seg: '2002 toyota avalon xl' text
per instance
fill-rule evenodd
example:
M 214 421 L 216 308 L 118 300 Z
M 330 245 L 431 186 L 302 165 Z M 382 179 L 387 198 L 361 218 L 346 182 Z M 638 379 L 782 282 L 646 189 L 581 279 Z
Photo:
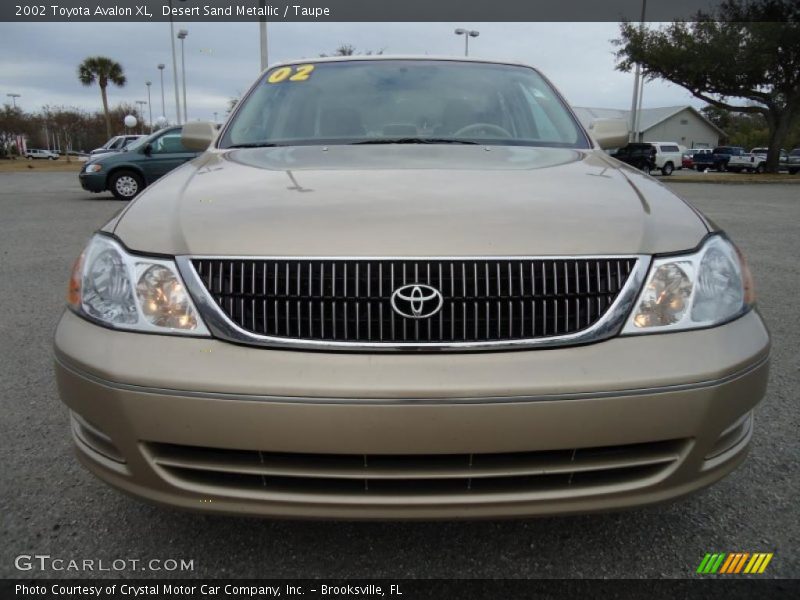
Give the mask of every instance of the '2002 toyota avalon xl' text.
M 153 184 L 92 237 L 73 269 L 65 312 L 55 334 L 56 373 L 61 397 L 68 406 L 78 456 L 91 471 L 113 486 L 155 502 L 197 510 L 293 517 L 368 518 L 446 518 L 533 515 L 615 509 L 668 500 L 715 482 L 742 462 L 752 436 L 754 407 L 766 393 L 770 337 L 755 307 L 750 275 L 741 253 L 715 225 L 653 179 L 606 155 L 600 148 L 623 145 L 628 134 L 606 121 L 585 130 L 559 94 L 538 71 L 526 65 L 458 59 L 353 57 L 276 65 L 259 77 L 219 133 L 203 122 L 184 125 L 182 144 L 204 153 Z

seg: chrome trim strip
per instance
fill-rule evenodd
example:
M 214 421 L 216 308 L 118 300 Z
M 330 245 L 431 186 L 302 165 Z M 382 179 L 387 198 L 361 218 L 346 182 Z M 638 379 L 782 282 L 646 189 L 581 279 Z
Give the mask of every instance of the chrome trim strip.
M 690 383 L 668 385 L 649 388 L 635 388 L 589 392 L 578 392 L 524 396 L 454 397 L 430 398 L 351 398 L 259 395 L 224 392 L 209 392 L 144 386 L 113 381 L 97 376 L 69 363 L 59 355 L 55 355 L 55 361 L 66 370 L 93 383 L 116 390 L 138 393 L 208 399 L 295 404 L 325 404 L 358 406 L 379 405 L 397 406 L 412 405 L 428 405 L 439 406 L 469 404 L 506 404 L 614 398 L 700 390 L 730 383 L 750 374 L 770 362 L 770 353 L 760 357 L 757 361 L 721 378 Z
M 650 265 L 651 257 L 646 255 L 584 256 L 559 256 L 407 257 L 375 257 L 371 256 L 347 257 L 291 256 L 230 256 L 183 255 L 175 257 L 178 268 L 194 302 L 205 324 L 214 337 L 239 344 L 289 349 L 337 351 L 440 351 L 449 352 L 557 347 L 590 343 L 613 337 L 619 333 L 641 287 Z M 635 259 L 636 261 L 624 286 L 604 315 L 591 327 L 571 334 L 529 339 L 479 342 L 453 342 L 449 343 L 429 342 L 354 342 L 324 341 L 282 338 L 252 333 L 234 324 L 214 301 L 191 262 L 195 259 L 206 260 L 258 260 L 272 261 L 279 260 L 396 261 L 413 260 L 437 261 L 456 260 L 462 261 L 529 260 L 578 260 Z

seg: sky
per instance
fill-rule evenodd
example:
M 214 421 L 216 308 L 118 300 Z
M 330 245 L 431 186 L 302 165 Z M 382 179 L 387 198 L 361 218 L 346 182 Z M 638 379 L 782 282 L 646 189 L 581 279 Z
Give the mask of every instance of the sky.
M 339 45 L 350 44 L 361 50 L 383 50 L 385 54 L 406 54 L 442 56 L 463 56 L 464 38 L 453 33 L 456 26 L 480 31 L 480 37 L 470 39 L 470 55 L 481 58 L 515 60 L 536 66 L 556 85 L 573 106 L 630 109 L 634 74 L 616 72 L 612 39 L 618 36 L 617 23 L 302 23 L 269 23 L 269 63 L 333 52 Z M 124 88 L 109 87 L 109 104 L 147 100 L 146 80 L 152 81 L 151 98 L 154 120 L 162 113 L 158 63 L 166 63 L 164 77 L 166 116 L 173 122 L 176 116 L 169 28 L 169 23 L 0 23 L 0 102 L 10 102 L 7 93 L 21 94 L 16 103 L 27 111 L 38 111 L 43 105 L 77 107 L 93 112 L 102 108 L 98 88 L 81 86 L 76 77 L 77 66 L 86 56 L 103 54 L 122 64 L 128 81 Z M 258 23 L 175 23 L 175 32 L 184 27 L 189 33 L 185 43 L 188 119 L 212 119 L 214 111 L 223 117 L 230 99 L 245 93 L 260 72 Z M 643 108 L 691 104 L 697 108 L 703 104 L 678 86 L 655 80 L 644 85 Z M 180 70 L 180 42 L 175 41 Z

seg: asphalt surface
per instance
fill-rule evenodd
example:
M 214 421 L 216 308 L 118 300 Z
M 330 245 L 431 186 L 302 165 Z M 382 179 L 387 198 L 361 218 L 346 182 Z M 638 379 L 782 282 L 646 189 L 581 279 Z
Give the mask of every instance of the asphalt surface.
M 757 410 L 752 452 L 743 466 L 712 488 L 670 504 L 617 513 L 517 521 L 352 523 L 266 520 L 204 516 L 148 505 L 116 492 L 91 476 L 73 459 L 66 408 L 58 401 L 51 365 L 51 337 L 62 309 L 69 267 L 91 233 L 124 206 L 124 202 L 82 192 L 73 173 L 0 173 L 0 377 L 2 412 L 0 419 L 0 520 L 0 577 L 82 576 L 74 572 L 17 572 L 13 561 L 19 554 L 44 554 L 67 559 L 194 559 L 194 570 L 172 576 L 235 577 L 390 577 L 394 578 L 691 577 L 705 552 L 764 551 L 776 553 L 765 575 L 776 577 L 800 577 L 800 423 L 798 406 L 800 315 L 798 310 L 800 238 L 800 187 L 792 185 L 740 185 L 672 184 L 673 188 L 726 229 L 747 254 L 756 277 L 760 308 L 774 336 L 772 374 L 767 398 Z M 163 576 L 169 573 L 123 571 L 109 576 Z

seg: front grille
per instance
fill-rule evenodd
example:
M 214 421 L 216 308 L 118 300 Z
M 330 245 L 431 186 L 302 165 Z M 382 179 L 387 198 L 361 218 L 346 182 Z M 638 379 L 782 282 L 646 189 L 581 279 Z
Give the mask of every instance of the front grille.
M 146 444 L 150 460 L 182 487 L 207 489 L 210 485 L 224 495 L 225 490 L 263 491 L 280 494 L 425 496 L 439 494 L 476 494 L 570 491 L 608 486 L 644 483 L 662 474 L 680 459 L 686 444 L 685 439 L 627 445 L 546 451 L 482 454 L 422 455 L 373 455 L 283 453 L 211 448 L 157 443 Z
M 590 327 L 602 317 L 623 288 L 637 260 L 634 256 L 617 258 L 536 259 L 456 259 L 395 260 L 373 259 L 191 259 L 191 264 L 204 287 L 229 320 L 249 333 L 274 338 L 335 342 L 403 343 L 408 342 L 452 343 L 467 342 L 499 342 L 569 335 Z M 392 308 L 392 294 L 406 284 L 422 284 L 435 288 L 442 296 L 441 310 L 430 316 L 421 318 L 402 316 Z

